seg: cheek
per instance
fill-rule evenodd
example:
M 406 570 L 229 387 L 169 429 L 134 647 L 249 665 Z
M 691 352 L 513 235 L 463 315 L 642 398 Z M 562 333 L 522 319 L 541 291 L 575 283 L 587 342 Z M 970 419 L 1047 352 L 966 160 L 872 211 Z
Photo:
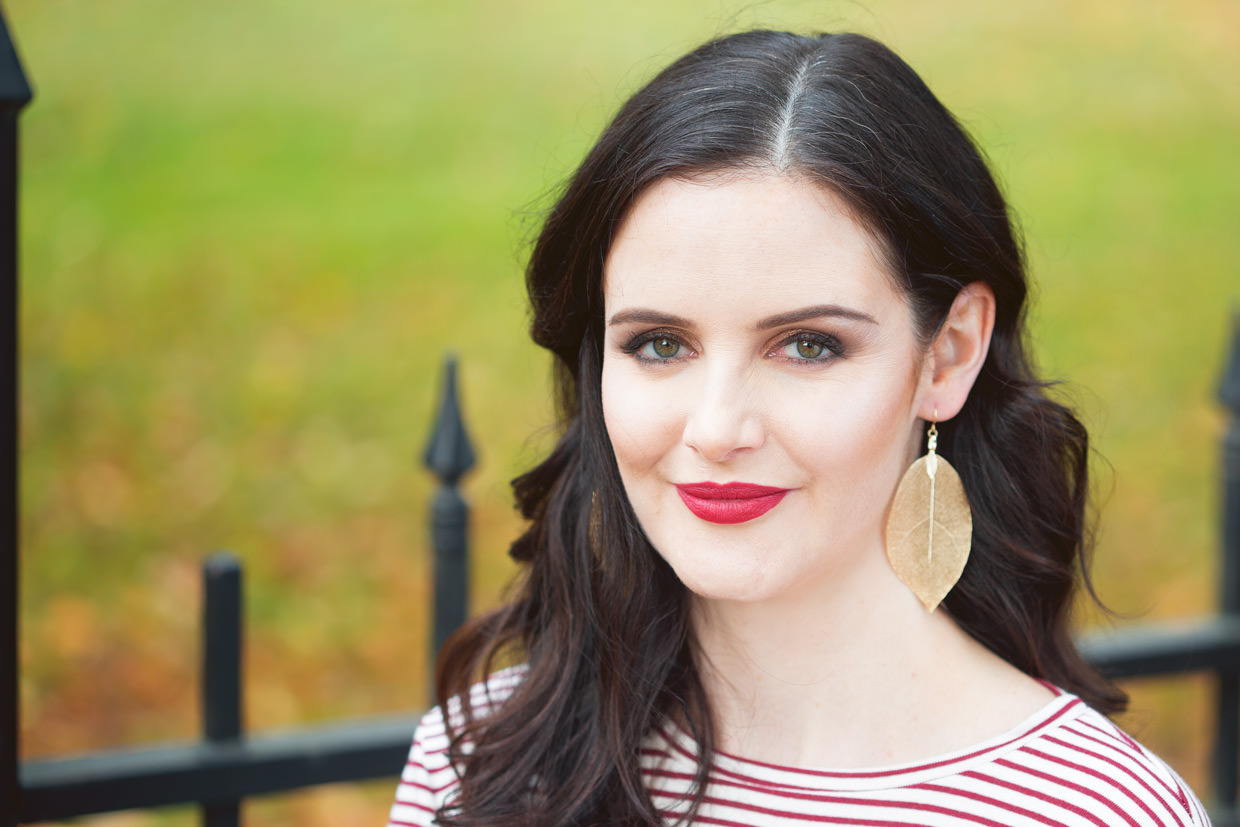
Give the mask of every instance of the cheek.
M 825 383 L 810 393 L 803 392 L 768 412 L 778 441 L 798 465 L 824 486 L 841 488 L 865 497 L 886 497 L 907 464 L 906 447 L 913 420 L 910 389 L 901 382 L 855 382 L 845 387 Z
M 621 472 L 645 470 L 655 464 L 678 443 L 679 434 L 677 408 L 668 388 L 660 388 L 658 393 L 654 393 L 650 379 L 636 375 L 624 365 L 619 365 L 605 359 L 601 387 L 604 418 L 610 440 Z

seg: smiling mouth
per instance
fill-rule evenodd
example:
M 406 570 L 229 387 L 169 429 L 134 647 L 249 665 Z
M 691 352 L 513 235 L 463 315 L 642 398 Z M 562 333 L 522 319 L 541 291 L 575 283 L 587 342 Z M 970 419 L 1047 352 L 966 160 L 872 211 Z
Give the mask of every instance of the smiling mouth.
M 677 492 L 689 510 L 696 516 L 705 521 L 718 524 L 739 524 L 758 518 L 775 507 L 790 490 L 746 483 L 733 483 L 721 484 L 705 482 L 701 483 L 676 485 Z

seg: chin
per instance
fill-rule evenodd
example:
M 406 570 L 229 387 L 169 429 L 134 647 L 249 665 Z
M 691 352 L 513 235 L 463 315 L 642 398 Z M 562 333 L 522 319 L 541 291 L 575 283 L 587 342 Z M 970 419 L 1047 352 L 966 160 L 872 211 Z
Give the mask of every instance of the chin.
M 762 573 L 743 567 L 739 570 L 719 571 L 717 566 L 710 572 L 688 571 L 673 567 L 682 584 L 697 598 L 714 601 L 759 602 L 774 596 L 768 580 Z
M 685 588 L 697 597 L 706 600 L 745 602 L 761 602 L 772 598 L 794 586 L 800 567 L 787 565 L 786 554 L 768 539 L 752 533 L 761 526 L 739 526 L 720 528 L 701 524 L 696 520 L 677 527 L 666 535 L 651 539 L 655 548 L 672 569 Z

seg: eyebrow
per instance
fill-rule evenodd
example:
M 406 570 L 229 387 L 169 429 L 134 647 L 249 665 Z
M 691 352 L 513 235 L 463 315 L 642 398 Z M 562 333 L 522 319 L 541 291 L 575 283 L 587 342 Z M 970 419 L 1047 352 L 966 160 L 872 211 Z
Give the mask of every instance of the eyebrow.
M 877 325 L 877 320 L 866 313 L 837 305 L 828 304 L 812 306 L 774 315 L 761 320 L 756 325 L 757 330 L 765 330 L 814 319 L 830 317 L 847 319 Z M 691 327 L 690 321 L 678 316 L 642 308 L 633 308 L 618 312 L 609 319 L 608 325 L 613 326 L 632 323 L 655 324 L 682 327 Z
M 647 309 L 636 308 L 621 311 L 612 316 L 608 322 L 608 326 L 613 326 L 632 323 L 656 324 L 669 326 L 688 327 L 690 322 L 682 317 Z
M 764 330 L 824 317 L 841 318 L 876 325 L 878 324 L 877 320 L 867 313 L 833 304 L 817 305 L 775 315 L 762 320 L 757 325 L 757 329 Z

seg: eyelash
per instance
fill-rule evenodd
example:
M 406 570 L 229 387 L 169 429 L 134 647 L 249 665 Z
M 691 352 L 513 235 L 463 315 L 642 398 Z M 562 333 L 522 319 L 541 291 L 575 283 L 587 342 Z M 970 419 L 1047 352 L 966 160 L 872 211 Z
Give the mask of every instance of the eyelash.
M 789 347 L 805 342 L 822 347 L 821 355 L 812 358 L 800 357 L 784 357 L 788 362 L 810 365 L 818 365 L 830 362 L 845 355 L 845 350 L 841 342 L 835 336 L 815 331 L 794 331 L 782 339 L 774 350 L 781 351 Z
M 669 331 L 656 330 L 637 334 L 621 347 L 622 352 L 635 358 L 638 362 L 651 365 L 670 364 L 691 357 L 680 355 L 679 349 L 689 347 L 682 337 Z M 842 344 L 835 336 L 815 331 L 794 331 L 783 337 L 767 354 L 774 355 L 787 348 L 805 342 L 822 347 L 822 352 L 819 357 L 810 358 L 789 356 L 785 355 L 779 358 L 786 362 L 800 365 L 821 365 L 846 355 Z M 677 354 L 667 357 L 649 356 L 642 353 L 645 348 L 658 340 L 665 340 L 677 346 Z
M 679 355 L 679 348 L 688 347 L 681 337 L 667 331 L 656 330 L 637 334 L 620 348 L 623 352 L 635 358 L 638 362 L 648 364 L 665 364 L 685 358 L 678 355 L 666 358 L 654 357 L 643 355 L 641 351 L 658 340 L 665 339 L 677 345 Z

